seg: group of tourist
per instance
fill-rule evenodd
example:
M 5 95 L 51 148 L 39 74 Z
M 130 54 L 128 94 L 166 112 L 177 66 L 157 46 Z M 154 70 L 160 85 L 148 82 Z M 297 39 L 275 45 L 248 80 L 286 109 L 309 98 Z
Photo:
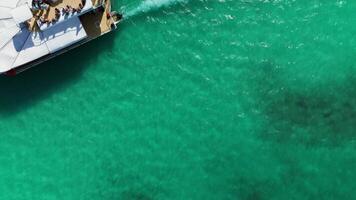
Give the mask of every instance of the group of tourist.
M 78 7 L 76 8 L 71 7 L 73 6 L 68 5 L 64 8 L 61 9 L 63 10 L 59 10 L 58 8 L 55 9 L 56 15 L 56 16 L 60 16 L 62 12 L 64 14 L 62 15 L 67 15 L 71 13 L 73 14 L 77 12 L 78 13 L 80 13 L 82 11 L 83 7 L 84 7 L 82 3 L 79 3 Z
M 48 25 L 52 23 L 54 24 L 55 23 L 60 19 L 61 15 L 67 15 L 71 14 L 80 13 L 84 7 L 86 0 L 81 0 L 81 3 L 79 3 L 78 7 L 75 8 L 69 5 L 66 5 L 63 9 L 55 8 L 55 18 L 54 18 L 51 20 L 49 20 L 41 16 L 40 19 L 39 19 L 42 24 L 46 24 Z
M 49 6 L 47 0 L 33 0 L 32 5 L 33 8 L 39 10 L 44 10 L 48 9 Z

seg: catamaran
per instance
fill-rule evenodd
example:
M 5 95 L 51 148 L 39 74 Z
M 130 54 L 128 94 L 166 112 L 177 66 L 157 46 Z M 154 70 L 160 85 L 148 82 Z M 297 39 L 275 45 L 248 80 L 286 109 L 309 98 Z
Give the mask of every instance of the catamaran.
M 122 20 L 122 15 L 114 11 L 111 11 L 111 0 L 0 0 L 0 74 L 15 75 L 23 71 L 50 59 L 110 32 L 116 29 L 118 24 Z

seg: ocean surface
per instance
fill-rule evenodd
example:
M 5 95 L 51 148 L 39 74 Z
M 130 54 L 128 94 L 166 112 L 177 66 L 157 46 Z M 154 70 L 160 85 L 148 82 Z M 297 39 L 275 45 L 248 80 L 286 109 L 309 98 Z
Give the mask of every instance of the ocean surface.
M 0 199 L 47 200 L 61 199 L 76 200 L 159 200 L 168 199 L 191 200 L 334 199 L 356 199 L 356 1 L 338 0 L 283 0 L 115 0 L 113 8 L 125 13 L 125 20 L 116 31 L 15 77 L 0 77 Z

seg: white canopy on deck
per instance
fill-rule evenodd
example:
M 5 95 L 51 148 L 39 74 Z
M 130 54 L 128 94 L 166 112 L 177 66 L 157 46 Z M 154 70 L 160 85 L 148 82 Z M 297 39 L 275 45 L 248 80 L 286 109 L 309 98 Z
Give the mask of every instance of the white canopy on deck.
M 26 4 L 19 6 L 15 8 L 10 11 L 11 16 L 17 24 L 20 24 L 27 21 L 28 20 L 30 20 L 33 16 L 32 12 L 31 12 L 30 8 L 27 3 Z

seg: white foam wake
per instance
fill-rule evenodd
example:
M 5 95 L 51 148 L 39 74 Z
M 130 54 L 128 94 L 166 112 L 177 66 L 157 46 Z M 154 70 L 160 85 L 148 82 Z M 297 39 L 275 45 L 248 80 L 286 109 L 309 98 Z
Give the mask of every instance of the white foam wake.
M 168 7 L 177 3 L 183 3 L 189 0 L 145 0 L 135 8 L 124 13 L 124 18 L 126 18 L 126 19 L 141 13 L 144 13 L 161 8 L 162 7 Z

